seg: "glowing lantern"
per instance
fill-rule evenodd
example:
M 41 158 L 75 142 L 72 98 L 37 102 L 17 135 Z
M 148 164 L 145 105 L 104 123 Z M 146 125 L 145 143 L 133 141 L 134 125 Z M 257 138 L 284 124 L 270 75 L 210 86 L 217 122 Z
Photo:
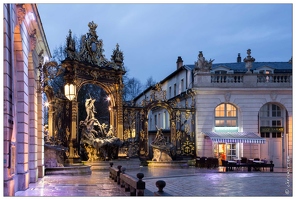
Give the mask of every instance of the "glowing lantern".
M 65 96 L 71 101 L 75 98 L 76 94 L 76 85 L 71 83 L 67 83 L 66 85 L 65 83 L 64 90 Z

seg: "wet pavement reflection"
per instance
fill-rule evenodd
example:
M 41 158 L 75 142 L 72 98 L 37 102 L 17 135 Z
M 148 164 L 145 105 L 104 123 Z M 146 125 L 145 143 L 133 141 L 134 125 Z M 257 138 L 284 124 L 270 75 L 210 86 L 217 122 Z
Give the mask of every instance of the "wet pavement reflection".
M 280 168 L 275 168 L 273 173 L 268 170 L 256 172 L 249 172 L 241 170 L 235 170 L 231 172 L 227 172 L 222 168 L 210 169 L 198 168 L 191 166 L 187 167 L 171 168 L 153 167 L 141 166 L 137 164 L 133 165 L 129 162 L 114 163 L 114 167 L 120 165 L 126 168 L 125 173 L 130 175 L 136 178 L 137 173 L 142 172 L 144 176 L 143 180 L 146 184 L 145 196 L 153 196 L 158 189 L 155 184 L 157 180 L 163 180 L 167 183 L 163 191 L 172 196 L 193 196 L 206 197 L 225 196 L 229 197 L 258 196 L 293 196 L 292 191 L 292 172 L 288 173 L 286 169 Z M 130 195 L 109 177 L 108 164 L 104 165 L 94 165 L 92 171 L 92 175 L 78 176 L 54 175 L 42 177 L 37 183 L 31 183 L 26 191 L 19 191 L 14 195 L 20 197 L 27 196 L 42 196 L 46 197 L 63 196 L 67 196 L 72 197 L 76 196 L 93 197 L 101 196 L 101 197 L 124 196 L 126 197 Z

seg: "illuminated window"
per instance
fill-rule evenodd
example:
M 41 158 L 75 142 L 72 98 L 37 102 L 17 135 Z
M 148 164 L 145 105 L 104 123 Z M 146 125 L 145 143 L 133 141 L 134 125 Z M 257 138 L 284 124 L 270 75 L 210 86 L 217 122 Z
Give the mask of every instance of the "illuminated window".
M 236 156 L 237 158 L 236 153 L 236 143 L 228 143 L 226 146 L 227 156 L 227 160 L 233 160 Z
M 233 105 L 224 103 L 225 104 L 221 104 L 215 108 L 215 126 L 218 127 L 237 127 L 237 108 L 234 106 Z

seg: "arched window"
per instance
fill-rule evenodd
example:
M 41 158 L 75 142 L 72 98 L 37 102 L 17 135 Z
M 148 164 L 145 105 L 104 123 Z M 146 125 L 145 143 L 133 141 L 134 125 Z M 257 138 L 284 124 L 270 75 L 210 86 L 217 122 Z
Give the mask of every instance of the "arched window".
M 231 104 L 225 103 L 223 103 L 216 107 L 215 112 L 215 126 L 218 127 L 237 127 L 238 125 L 237 120 L 238 122 L 237 115 L 237 108 Z
M 268 137 L 276 138 L 280 138 L 282 133 L 283 121 L 283 117 L 284 119 L 283 113 L 280 107 L 277 105 L 269 103 L 270 104 L 265 104 L 260 110 L 260 129 L 261 137 L 270 138 Z M 272 127 L 278 127 L 276 128 L 270 128 Z

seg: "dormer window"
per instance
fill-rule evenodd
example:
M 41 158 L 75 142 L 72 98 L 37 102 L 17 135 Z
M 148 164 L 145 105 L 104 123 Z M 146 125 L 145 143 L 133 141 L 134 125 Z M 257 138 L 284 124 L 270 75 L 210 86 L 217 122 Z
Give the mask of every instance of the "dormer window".
M 223 70 L 219 70 L 215 71 L 215 74 L 227 74 L 227 71 Z
M 272 74 L 272 71 L 270 70 L 261 70 L 260 69 L 259 74 Z
M 211 71 L 212 74 L 232 74 L 235 72 L 228 67 L 224 66 L 220 66 L 212 70 Z

